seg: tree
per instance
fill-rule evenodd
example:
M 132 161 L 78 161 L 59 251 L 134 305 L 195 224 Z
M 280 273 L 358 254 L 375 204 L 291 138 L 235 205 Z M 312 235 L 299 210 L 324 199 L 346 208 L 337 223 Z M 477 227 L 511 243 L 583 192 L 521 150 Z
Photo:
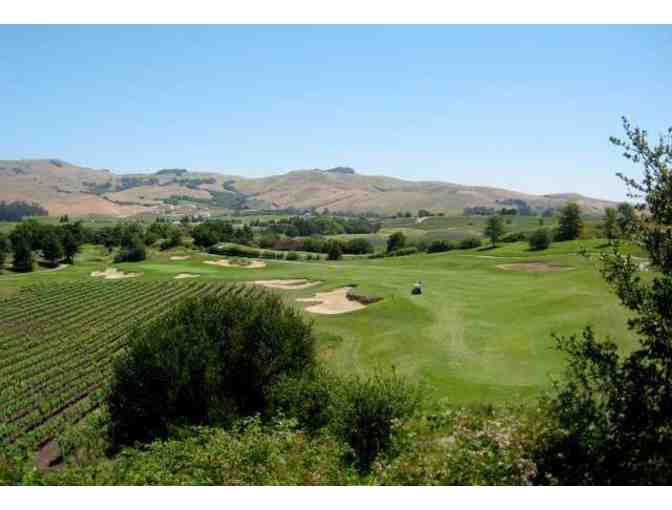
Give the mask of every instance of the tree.
M 504 224 L 502 220 L 501 216 L 492 216 L 488 218 L 484 231 L 485 236 L 489 238 L 493 246 L 495 246 L 500 237 L 504 234 L 505 230 Z
M 603 231 L 606 238 L 610 240 L 617 238 L 617 213 L 615 209 L 611 208 L 606 208 L 605 213 L 606 217 L 603 226 Z
M 146 250 L 144 242 L 140 236 L 136 235 L 128 240 L 125 240 L 118 255 L 114 258 L 116 262 L 136 262 L 145 260 L 146 256 Z
M 569 356 L 569 364 L 565 380 L 559 383 L 555 393 L 546 404 L 549 420 L 536 455 L 539 482 L 556 481 L 569 484 L 672 484 L 672 310 L 669 304 L 672 288 L 672 128 L 653 146 L 649 144 L 647 133 L 623 119 L 627 140 L 612 138 L 612 143 L 623 149 L 626 159 L 644 166 L 644 176 L 641 182 L 618 173 L 629 188 L 630 196 L 642 199 L 635 207 L 642 213 L 631 235 L 648 253 L 654 273 L 651 278 L 641 278 L 637 262 L 620 251 L 618 241 L 612 242 L 612 250 L 601 255 L 601 270 L 605 279 L 626 308 L 630 310 L 629 327 L 639 338 L 639 346 L 628 354 L 622 354 L 610 340 L 598 340 L 591 328 L 586 328 L 581 336 L 558 338 L 559 348 Z
M 617 209 L 616 218 L 616 222 L 622 238 L 626 239 L 630 237 L 632 233 L 635 233 L 637 217 L 634 207 L 628 203 L 620 203 Z
M 583 222 L 580 215 L 580 208 L 576 203 L 570 202 L 565 205 L 560 211 L 558 232 L 557 237 L 557 241 L 565 241 L 578 239 L 581 235 L 583 230 Z
M 24 236 L 18 236 L 12 235 L 12 245 L 14 253 L 13 256 L 13 267 L 15 271 L 22 272 L 29 272 L 33 271 L 33 256 L 29 239 Z
M 80 251 L 80 242 L 76 235 L 70 230 L 66 228 L 63 238 L 63 252 L 65 256 L 66 261 L 70 264 L 74 264 L 74 258 L 76 254 Z
M 340 242 L 331 240 L 327 245 L 327 260 L 340 260 L 342 257 L 342 250 Z
M 403 248 L 406 244 L 406 236 L 401 232 L 395 232 L 388 238 L 387 243 L 387 251 L 390 252 Z
M 0 232 L 0 274 L 4 269 L 5 262 L 9 251 L 9 244 L 8 239 L 6 235 Z
M 63 257 L 64 253 L 63 245 L 59 237 L 53 232 L 48 232 L 44 237 L 42 241 L 42 253 L 44 257 L 52 266 L 56 266 Z
M 539 229 L 530 235 L 529 242 L 530 250 L 537 251 L 547 249 L 550 245 L 552 240 L 549 231 L 546 229 Z

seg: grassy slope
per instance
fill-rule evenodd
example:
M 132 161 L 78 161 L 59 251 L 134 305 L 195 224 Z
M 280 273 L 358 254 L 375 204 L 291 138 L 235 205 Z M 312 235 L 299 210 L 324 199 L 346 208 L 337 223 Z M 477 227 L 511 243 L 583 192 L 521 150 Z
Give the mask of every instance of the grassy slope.
M 285 291 L 288 300 L 352 283 L 358 284 L 361 292 L 381 296 L 385 299 L 363 311 L 337 316 L 311 316 L 321 339 L 322 355 L 329 364 L 343 372 L 355 372 L 394 367 L 400 372 L 427 384 L 435 398 L 458 402 L 517 400 L 537 393 L 549 382 L 549 374 L 562 368 L 562 359 L 552 348 L 551 332 L 570 335 L 588 324 L 593 325 L 600 336 L 612 336 L 623 348 L 631 348 L 634 341 L 624 326 L 624 310 L 610 293 L 591 262 L 573 254 L 580 244 L 594 249 L 600 241 L 556 243 L 549 251 L 540 254 L 529 252 L 524 243 L 516 243 L 485 251 L 464 251 L 384 259 L 305 263 L 270 261 L 266 269 L 235 269 L 210 266 L 202 262 L 213 258 L 199 255 L 188 261 L 169 261 L 170 254 L 154 254 L 150 260 L 140 263 L 114 264 L 119 269 L 144 273 L 143 279 L 168 279 L 181 272 L 201 273 L 202 277 L 241 280 L 306 277 L 323 281 L 321 286 L 301 291 Z M 22 286 L 90 278 L 89 273 L 112 265 L 101 249 L 87 249 L 76 265 L 58 272 L 0 276 L 0 297 Z M 574 270 L 561 273 L 527 273 L 503 271 L 495 266 L 512 257 L 535 259 L 573 266 Z M 416 280 L 424 281 L 426 292 L 421 296 L 410 296 L 411 287 Z

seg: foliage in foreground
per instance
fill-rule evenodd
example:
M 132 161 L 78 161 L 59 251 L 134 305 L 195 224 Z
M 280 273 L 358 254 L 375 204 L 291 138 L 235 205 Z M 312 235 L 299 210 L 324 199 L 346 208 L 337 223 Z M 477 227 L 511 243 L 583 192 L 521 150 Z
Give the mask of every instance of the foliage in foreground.
M 63 444 L 66 463 L 57 470 L 39 471 L 29 462 L 12 464 L 0 454 L 0 483 L 30 485 L 187 485 L 202 484 L 225 485 L 473 485 L 526 485 L 535 472 L 534 466 L 526 452 L 534 438 L 530 431 L 535 429 L 537 415 L 528 410 L 503 408 L 472 409 L 454 408 L 439 413 L 392 421 L 390 449 L 376 458 L 370 471 L 360 472 L 349 462 L 353 452 L 346 443 L 328 430 L 310 432 L 302 429 L 295 420 L 281 417 L 265 422 L 258 417 L 244 418 L 228 430 L 216 427 L 189 427 L 178 429 L 171 438 L 155 441 L 141 448 L 126 448 L 110 459 L 104 457 L 104 429 L 107 418 L 103 415 L 89 422 L 84 429 L 68 438 L 69 446 Z
M 672 307 L 672 172 L 672 127 L 656 146 L 649 145 L 646 132 L 632 126 L 624 119 L 627 141 L 612 139 L 613 143 L 623 148 L 625 157 L 644 166 L 643 182 L 623 177 L 635 196 L 645 200 L 636 207 L 641 213 L 624 228 L 647 250 L 655 272 L 651 278 L 641 276 L 639 265 L 629 256 L 622 255 L 615 243 L 611 253 L 602 254 L 602 274 L 623 304 L 633 313 L 627 324 L 639 337 L 641 346 L 628 355 L 621 355 L 614 343 L 597 339 L 589 327 L 581 335 L 559 339 L 559 346 L 569 357 L 567 376 L 546 404 L 548 419 L 541 441 L 535 452 L 539 473 L 536 481 L 540 483 L 587 484 L 672 484 Z

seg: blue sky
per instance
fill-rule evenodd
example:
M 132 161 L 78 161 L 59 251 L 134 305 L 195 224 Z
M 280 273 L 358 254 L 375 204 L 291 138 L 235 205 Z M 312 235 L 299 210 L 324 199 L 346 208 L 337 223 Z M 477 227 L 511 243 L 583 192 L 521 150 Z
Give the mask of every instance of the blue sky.
M 624 186 L 614 175 L 617 170 L 639 175 L 608 142 L 609 135 L 621 135 L 620 116 L 625 115 L 655 135 L 672 124 L 672 27 L 586 26 L 229 26 L 208 27 L 144 26 L 1 26 L 0 31 L 0 159 L 57 157 L 78 164 L 124 172 L 176 167 L 260 176 L 301 168 L 351 166 L 364 173 L 502 187 L 531 193 L 578 192 L 603 198 L 624 199 Z

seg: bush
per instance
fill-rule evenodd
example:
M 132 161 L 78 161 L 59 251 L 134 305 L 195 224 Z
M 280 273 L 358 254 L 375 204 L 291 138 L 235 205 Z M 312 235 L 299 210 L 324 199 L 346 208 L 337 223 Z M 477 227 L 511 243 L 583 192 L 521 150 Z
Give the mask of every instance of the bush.
M 546 249 L 551 245 L 552 239 L 550 232 L 546 229 L 539 229 L 532 234 L 529 239 L 530 250 L 537 251 Z
M 300 313 L 271 292 L 245 287 L 232 287 L 226 294 L 187 300 L 155 322 L 136 328 L 129 336 L 129 348 L 114 362 L 112 386 L 107 401 L 110 413 L 110 436 L 113 448 L 139 441 L 146 442 L 166 435 L 171 424 L 182 423 L 201 425 L 217 423 L 228 424 L 235 418 L 265 411 L 269 403 L 267 393 L 274 382 L 283 375 L 300 373 L 314 365 L 314 342 L 311 325 L 304 322 Z
M 373 253 L 374 249 L 372 244 L 366 239 L 362 238 L 356 238 L 350 240 L 344 244 L 343 249 L 344 253 L 351 254 L 364 254 Z
M 429 245 L 427 249 L 427 253 L 435 253 L 448 251 L 452 250 L 456 248 L 455 244 L 449 241 L 435 240 Z
M 386 255 L 391 256 L 403 256 L 410 255 L 418 253 L 418 249 L 414 246 L 408 246 L 410 247 L 401 248 L 392 252 L 390 252 Z
M 331 416 L 333 420 L 330 426 L 335 435 L 343 440 L 352 448 L 353 460 L 360 471 L 367 472 L 378 455 L 388 450 L 392 443 L 392 432 L 394 423 L 398 420 L 410 417 L 418 408 L 420 401 L 420 393 L 416 387 L 411 386 L 401 378 L 395 375 L 387 377 L 376 375 L 368 379 L 352 378 L 343 380 L 333 397 Z
M 482 243 L 480 238 L 472 237 L 471 238 L 467 238 L 462 240 L 459 245 L 460 249 L 470 249 L 480 247 Z
M 322 368 L 317 368 L 307 371 L 297 376 L 282 376 L 271 389 L 270 394 L 273 415 L 281 414 L 297 420 L 298 424 L 307 431 L 313 433 L 326 427 L 332 420 L 332 409 L 334 389 L 338 387 L 339 381 L 335 376 Z
M 265 425 L 258 417 L 243 419 L 236 427 L 229 431 L 210 427 L 191 427 L 180 430 L 176 436 L 167 440 L 154 442 L 141 449 L 128 448 L 110 460 L 79 468 L 66 468 L 42 473 L 36 470 L 17 473 L 21 484 L 58 485 L 307 485 L 349 485 L 359 483 L 359 478 L 355 470 L 343 463 L 346 447 L 330 436 L 307 437 L 288 420 L 278 420 Z
M 293 252 L 288 252 L 285 257 L 286 260 L 290 261 L 294 261 L 299 260 L 299 255 L 295 252 L 291 251 Z

